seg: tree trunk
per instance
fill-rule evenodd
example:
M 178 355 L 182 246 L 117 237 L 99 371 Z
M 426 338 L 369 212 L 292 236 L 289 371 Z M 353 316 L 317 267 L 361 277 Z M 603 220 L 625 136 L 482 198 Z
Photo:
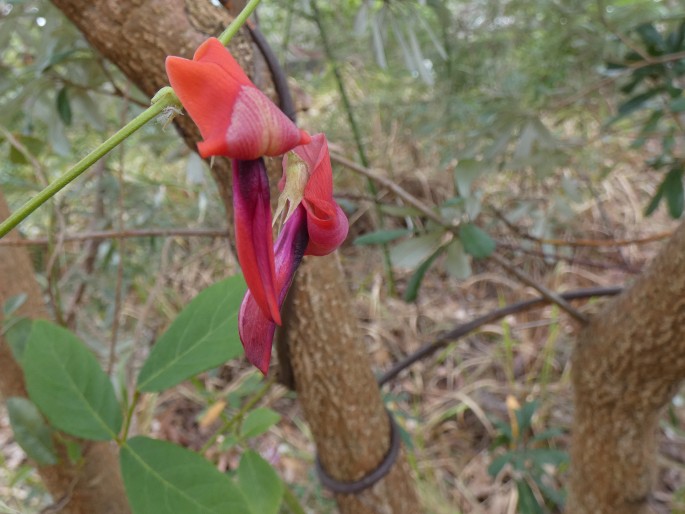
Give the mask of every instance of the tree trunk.
M 297 339 L 293 349 L 293 364 L 299 397 L 315 437 L 323 467 L 335 478 L 341 481 L 355 480 L 376 468 L 390 446 L 388 420 L 352 315 L 341 269 L 329 258 L 312 260 L 303 266 L 303 277 L 293 291 L 296 306 L 290 326 Z M 53 0 L 54 4 L 74 22 L 92 45 L 115 64 L 147 94 L 151 95 L 167 83 L 163 60 L 168 55 L 191 56 L 195 48 L 208 36 L 217 35 L 227 24 L 226 12 L 214 9 L 206 0 L 123 2 L 116 0 Z M 416 513 L 420 511 L 405 459 L 402 453 L 389 474 L 374 487 L 358 495 L 338 495 L 339 506 L 344 514 L 387 513 Z M 230 223 L 231 199 L 228 161 L 218 159 L 212 170 L 225 204 Z M 229 47 L 246 71 L 254 71 L 258 58 L 252 59 L 252 45 L 244 32 Z M 187 144 L 194 150 L 199 134 L 188 116 L 177 118 Z M 270 82 L 254 77 L 255 83 L 273 97 L 273 87 Z
M 357 481 L 376 469 L 390 449 L 390 425 L 368 357 L 352 311 L 350 297 L 336 253 L 335 257 L 305 259 L 289 295 L 283 330 L 279 337 L 285 340 L 292 364 L 296 390 L 316 443 L 322 468 L 335 480 L 345 483 Z M 335 494 L 342 514 L 418 514 L 421 510 L 404 454 L 401 451 L 388 474 L 373 486 L 356 494 Z
M 114 446 L 110 444 L 79 441 L 83 452 L 83 463 L 70 463 L 64 443 L 55 437 L 55 445 L 59 460 L 57 465 L 39 467 L 38 471 L 57 506 L 63 505 L 59 512 L 66 514 L 91 514 L 95 513 L 130 514 L 121 479 Z M 42 293 L 36 281 L 27 247 L 0 246 L 0 305 L 13 296 L 24 293 L 28 298 L 17 314 L 31 318 L 47 318 L 47 313 L 42 300 Z M 17 397 L 27 397 L 22 371 L 14 359 L 10 348 L 0 335 L 0 393 L 4 398 Z M 0 191 L 0 221 L 5 219 L 10 215 L 4 197 Z M 5 236 L 11 239 L 17 237 L 14 232 Z M 0 327 L 2 322 L 0 309 Z
M 570 491 L 567 511 L 572 514 L 643 514 L 650 511 L 648 505 L 655 467 L 657 426 L 660 415 L 675 393 L 685 375 L 685 224 L 683 224 L 633 286 L 606 306 L 581 333 L 573 355 L 572 376 L 575 404 Z

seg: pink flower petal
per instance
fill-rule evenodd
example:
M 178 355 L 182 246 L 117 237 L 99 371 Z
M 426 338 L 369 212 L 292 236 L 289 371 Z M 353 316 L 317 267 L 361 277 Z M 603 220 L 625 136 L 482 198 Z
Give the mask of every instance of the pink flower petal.
M 278 291 L 278 307 L 282 306 L 293 279 L 296 270 L 300 263 L 308 241 L 306 219 L 304 209 L 300 206 L 285 224 L 276 243 L 275 256 L 276 280 Z M 248 360 L 265 374 L 268 370 L 271 356 L 272 343 L 276 325 L 266 317 L 258 305 L 253 294 L 248 290 L 242 303 L 239 315 L 239 334 Z

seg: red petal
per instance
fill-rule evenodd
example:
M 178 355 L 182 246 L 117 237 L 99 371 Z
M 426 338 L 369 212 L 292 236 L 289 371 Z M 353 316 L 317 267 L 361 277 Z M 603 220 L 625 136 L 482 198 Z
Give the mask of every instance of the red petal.
M 238 96 L 233 109 L 226 136 L 226 140 L 229 148 L 231 157 L 242 159 L 254 159 L 261 156 L 276 156 L 281 155 L 294 148 L 309 137 L 307 133 L 299 130 L 287 116 L 265 95 L 255 87 L 243 86 Z
M 309 243 L 306 250 L 306 255 L 323 256 L 335 251 L 344 241 L 347 236 L 349 227 L 349 223 L 345 214 L 335 201 L 330 202 L 326 202 L 319 200 L 313 202 L 305 200 L 304 205 L 307 212 L 307 224 L 309 236 Z
M 346 215 L 334 200 L 332 195 L 333 189 L 332 169 L 327 141 L 324 134 L 312 135 L 310 144 L 299 146 L 294 149 L 295 153 L 307 163 L 310 174 L 304 193 L 303 205 L 307 211 L 307 223 L 310 240 L 305 254 L 321 256 L 329 254 L 342 244 L 348 233 L 349 225 Z M 287 155 L 284 159 L 284 170 L 287 166 Z M 283 179 L 279 185 L 282 190 Z
M 276 299 L 276 289 L 269 188 L 265 166 L 262 159 L 247 161 L 233 159 L 233 198 L 235 215 L 236 243 L 238 257 L 247 285 L 264 315 L 278 324 L 282 323 Z
M 216 38 L 210 38 L 203 43 L 196 51 L 193 58 L 194 61 L 212 63 L 219 66 L 234 80 L 240 84 L 255 87 L 249 78 L 245 73 L 227 48 Z
M 166 68 L 170 83 L 190 116 L 199 128 L 204 140 L 198 146 L 201 155 L 205 158 L 212 155 L 226 155 L 229 151 L 226 135 L 236 99 L 242 86 L 230 78 L 219 65 L 211 63 L 202 63 L 171 56 L 166 59 Z
M 271 356 L 271 348 L 276 325 L 266 317 L 257 304 L 253 294 L 248 290 L 241 306 L 239 317 L 239 334 L 248 360 L 265 374 L 268 370 Z M 296 270 L 300 263 L 308 240 L 304 209 L 298 208 L 285 225 L 276 243 L 275 255 L 276 279 L 278 291 L 278 303 L 280 308 L 284 301 Z

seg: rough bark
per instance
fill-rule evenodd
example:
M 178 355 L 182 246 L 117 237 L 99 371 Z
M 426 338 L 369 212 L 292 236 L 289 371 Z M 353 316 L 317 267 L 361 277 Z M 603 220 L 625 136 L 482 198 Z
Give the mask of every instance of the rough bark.
M 64 514 L 91 514 L 95 513 L 130 514 L 121 479 L 114 446 L 107 443 L 79 442 L 83 450 L 83 460 L 79 463 L 71 463 L 66 453 L 66 446 L 56 438 L 55 443 L 59 461 L 56 465 L 39 467 L 38 471 L 54 501 Z M 28 298 L 17 314 L 32 318 L 46 318 L 47 314 L 42 298 L 42 293 L 36 281 L 29 253 L 25 247 L 0 246 L 0 305 L 13 296 L 24 293 Z M 5 398 L 27 396 L 22 372 L 5 340 L 0 335 L 0 394 Z M 3 195 L 0 191 L 0 221 L 9 216 L 9 211 Z M 14 238 L 18 237 L 14 232 L 5 237 Z
M 298 396 L 315 440 L 322 466 L 331 477 L 341 482 L 352 482 L 360 479 L 378 467 L 390 446 L 390 427 L 377 384 L 372 374 L 368 356 L 352 312 L 350 298 L 337 257 L 305 259 L 289 296 L 289 310 L 284 317 L 284 328 L 282 336 L 288 346 Z M 357 494 L 337 494 L 336 499 L 343 514 L 415 514 L 421 511 L 408 468 L 405 456 L 401 453 L 388 475 L 371 488 Z
M 297 341 L 295 370 L 299 396 L 315 437 L 323 465 L 338 480 L 355 480 L 374 469 L 389 447 L 389 429 L 388 420 L 353 318 L 341 270 L 328 259 L 317 259 L 304 265 L 303 278 L 293 292 L 297 306 L 291 327 Z M 225 12 L 212 10 L 210 3 L 202 0 L 169 1 L 163 0 L 136 1 L 102 0 L 52 0 L 75 23 L 94 47 L 115 64 L 149 96 L 168 81 L 163 66 L 166 55 L 190 56 L 195 48 L 209 35 L 215 35 L 226 23 Z M 338 496 L 342 513 L 416 513 L 421 512 L 403 454 L 387 477 L 372 489 L 357 496 Z M 248 72 L 265 68 L 252 58 L 251 45 L 244 35 L 233 40 L 230 49 Z M 215 162 L 213 173 L 230 217 L 230 173 L 226 162 Z M 187 116 L 178 120 L 187 145 L 194 149 L 199 135 Z M 254 77 L 255 83 L 269 94 L 270 82 Z
M 649 501 L 655 467 L 657 426 L 660 415 L 675 393 L 685 375 L 685 224 L 683 224 L 649 267 L 627 291 L 608 304 L 581 333 L 573 357 L 572 375 L 575 405 L 570 492 L 567 511 L 573 514 L 643 514 L 649 511 Z

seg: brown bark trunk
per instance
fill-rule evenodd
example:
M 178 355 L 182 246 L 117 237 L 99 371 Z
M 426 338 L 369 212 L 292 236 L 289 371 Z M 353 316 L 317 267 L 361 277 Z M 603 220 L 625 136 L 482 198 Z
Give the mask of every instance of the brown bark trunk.
M 574 352 L 572 374 L 575 404 L 570 491 L 567 512 L 574 514 L 643 514 L 650 511 L 648 505 L 655 467 L 657 426 L 660 414 L 673 396 L 685 375 L 685 225 L 683 223 L 649 267 L 627 291 L 608 304 L 582 332 Z
M 288 347 L 298 396 L 313 434 L 322 466 L 329 476 L 340 482 L 357 481 L 377 468 L 390 448 L 390 426 L 377 384 L 372 374 L 368 356 L 352 312 L 351 303 L 337 256 L 305 259 L 288 298 L 288 311 L 284 317 L 284 331 L 282 336 Z M 400 454 L 389 473 L 374 486 L 357 494 L 337 494 L 336 498 L 342 514 L 418 514 L 421 510 L 404 454 Z
M 293 294 L 297 305 L 291 326 L 295 335 L 294 364 L 299 395 L 315 437 L 324 468 L 336 479 L 345 481 L 358 479 L 376 467 L 389 447 L 389 429 L 388 420 L 353 318 L 341 270 L 329 259 L 316 259 L 304 266 L 302 279 Z M 217 34 L 227 23 L 225 12 L 213 10 L 209 2 L 198 0 L 175 1 L 153 0 L 142 2 L 111 0 L 52 0 L 79 27 L 92 45 L 113 62 L 149 96 L 168 82 L 163 67 L 166 55 L 190 56 L 195 48 L 208 36 Z M 371 489 L 356 496 L 344 495 L 337 497 L 343 513 L 416 513 L 420 511 L 405 459 L 402 454 L 386 478 Z M 244 35 L 233 40 L 229 48 L 247 71 L 255 70 L 251 44 Z M 213 172 L 229 215 L 231 202 L 228 161 L 215 162 Z M 177 118 L 186 142 L 194 150 L 199 135 L 188 116 Z M 273 86 L 261 80 L 254 81 L 269 94 Z
M 56 505 L 64 505 L 60 511 L 66 514 L 91 514 L 95 513 L 130 514 L 121 479 L 114 446 L 107 443 L 79 442 L 83 450 L 83 462 L 72 464 L 67 456 L 65 445 L 55 438 L 59 463 L 51 466 L 42 466 L 37 469 Z M 0 250 L 0 305 L 13 296 L 24 293 L 28 298 L 17 314 L 31 318 L 46 318 L 47 313 L 42 301 L 42 293 L 36 281 L 27 247 L 2 246 Z M 5 398 L 27 396 L 22 371 L 14 359 L 10 349 L 0 335 L 0 394 Z M 0 221 L 9 216 L 9 211 L 3 195 L 0 191 Z M 9 233 L 7 238 L 17 238 L 16 233 Z

